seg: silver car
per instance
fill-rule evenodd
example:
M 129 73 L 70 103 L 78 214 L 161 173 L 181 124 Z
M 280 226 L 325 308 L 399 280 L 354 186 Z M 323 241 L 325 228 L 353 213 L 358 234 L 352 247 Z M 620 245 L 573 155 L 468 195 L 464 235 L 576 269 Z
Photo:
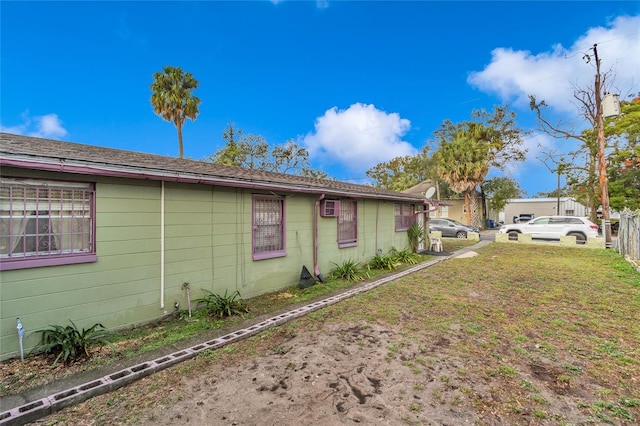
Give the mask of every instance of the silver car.
M 477 227 L 469 226 L 463 224 L 457 221 L 445 218 L 429 218 L 429 227 L 430 231 L 439 231 L 442 233 L 442 237 L 453 237 L 461 239 L 466 239 L 469 232 L 479 233 L 480 231 Z

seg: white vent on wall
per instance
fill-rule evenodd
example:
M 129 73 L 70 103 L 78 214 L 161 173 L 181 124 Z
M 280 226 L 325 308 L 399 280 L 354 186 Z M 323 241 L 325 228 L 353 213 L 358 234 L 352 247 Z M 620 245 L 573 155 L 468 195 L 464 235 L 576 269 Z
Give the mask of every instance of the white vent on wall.
M 320 207 L 320 215 L 323 217 L 337 217 L 339 212 L 339 200 L 323 200 Z

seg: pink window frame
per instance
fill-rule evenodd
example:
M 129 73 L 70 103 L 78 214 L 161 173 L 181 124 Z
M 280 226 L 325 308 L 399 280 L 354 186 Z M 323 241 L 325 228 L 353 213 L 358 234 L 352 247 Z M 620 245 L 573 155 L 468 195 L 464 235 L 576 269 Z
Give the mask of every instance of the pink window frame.
M 395 204 L 395 231 L 397 232 L 406 231 L 411 227 L 415 220 L 415 214 L 414 216 L 415 206 L 412 204 Z
M 9 233 L 11 234 L 13 212 L 19 213 L 24 217 L 26 213 L 24 209 L 24 201 L 22 201 L 22 210 L 14 207 L 14 192 L 21 188 L 23 192 L 28 187 L 36 188 L 37 190 L 54 189 L 72 189 L 75 191 L 82 191 L 89 194 L 89 215 L 90 219 L 89 240 L 89 246 L 86 251 L 65 253 L 37 253 L 26 256 L 14 257 L 10 255 L 6 257 L 0 257 L 0 271 L 64 265 L 71 264 L 88 263 L 97 261 L 96 247 L 95 194 L 95 184 L 90 184 L 88 189 L 79 187 L 73 188 L 73 182 L 69 182 L 50 180 L 41 180 L 42 186 L 32 184 L 16 185 L 7 186 L 10 190 L 9 202 L 10 206 L 9 223 Z M 41 207 L 38 205 L 38 211 L 51 210 L 53 204 L 50 198 L 47 203 Z M 9 178 L 13 181 L 23 181 L 36 182 L 39 180 L 31 179 Z M 37 204 L 41 198 L 37 198 Z M 16 194 L 15 199 L 19 198 Z M 61 186 L 64 182 L 65 186 Z
M 338 244 L 339 248 L 343 248 L 357 246 L 358 238 L 357 204 L 357 201 L 353 200 L 341 200 L 339 206 L 338 224 L 337 228 L 338 240 Z M 342 229 L 348 221 L 353 223 L 347 229 Z M 350 229 L 352 230 L 352 235 L 346 236 L 346 232 Z M 352 205 L 352 212 L 351 210 Z
M 286 216 L 285 197 L 264 196 L 254 196 L 252 200 L 252 256 L 253 260 L 260 260 L 286 256 Z M 280 229 L 281 247 L 275 250 L 261 251 L 256 251 L 257 243 L 257 232 L 261 225 L 256 221 L 257 217 L 257 204 L 264 201 L 271 202 L 279 202 L 281 208 L 280 211 Z M 275 224 L 269 224 L 266 226 L 272 226 Z

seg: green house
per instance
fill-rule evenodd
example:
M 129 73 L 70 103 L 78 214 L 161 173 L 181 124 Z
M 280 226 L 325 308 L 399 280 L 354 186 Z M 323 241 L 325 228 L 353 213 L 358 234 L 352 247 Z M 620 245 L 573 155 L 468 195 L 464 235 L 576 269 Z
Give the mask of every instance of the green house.
M 303 266 L 316 275 L 326 276 L 335 265 L 348 260 L 367 261 L 377 253 L 408 246 L 407 229 L 413 222 L 416 210 L 424 209 L 424 198 L 368 186 L 275 173 L 73 143 L 0 133 L 0 359 L 19 356 L 19 342 L 15 319 L 19 317 L 26 330 L 24 344 L 25 352 L 38 343 L 39 334 L 31 332 L 52 325 L 67 325 L 70 319 L 81 328 L 101 323 L 111 330 L 141 325 L 187 307 L 186 282 L 193 298 L 201 297 L 203 289 L 219 294 L 238 291 L 245 299 L 298 284 Z

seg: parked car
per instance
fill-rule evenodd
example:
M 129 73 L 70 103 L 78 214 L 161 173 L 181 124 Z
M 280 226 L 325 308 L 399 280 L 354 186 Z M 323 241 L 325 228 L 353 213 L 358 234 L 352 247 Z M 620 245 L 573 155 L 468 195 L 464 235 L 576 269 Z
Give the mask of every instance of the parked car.
M 502 226 L 498 232 L 504 234 L 509 234 L 510 238 L 517 239 L 518 233 L 527 234 L 531 234 L 533 239 L 538 239 L 559 240 L 561 236 L 575 236 L 578 243 L 585 243 L 588 237 L 597 237 L 599 227 L 595 224 L 585 217 L 565 216 L 541 216 L 528 222 L 505 225 Z
M 466 239 L 469 232 L 479 233 L 480 232 L 479 228 L 465 225 L 457 221 L 445 218 L 431 218 L 429 221 L 429 227 L 430 231 L 439 231 L 442 233 L 442 237 L 453 237 L 462 239 Z
M 521 214 L 518 216 L 514 216 L 513 221 L 513 223 L 520 223 L 527 222 L 533 219 L 536 216 L 533 214 Z
M 613 222 L 612 220 L 611 223 L 611 230 L 612 234 L 616 234 L 618 233 L 620 224 L 619 221 Z M 603 224 L 601 224 L 600 223 L 598 232 L 602 235 L 603 233 Z

